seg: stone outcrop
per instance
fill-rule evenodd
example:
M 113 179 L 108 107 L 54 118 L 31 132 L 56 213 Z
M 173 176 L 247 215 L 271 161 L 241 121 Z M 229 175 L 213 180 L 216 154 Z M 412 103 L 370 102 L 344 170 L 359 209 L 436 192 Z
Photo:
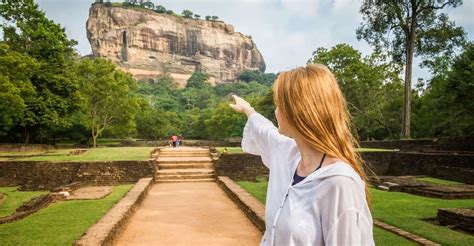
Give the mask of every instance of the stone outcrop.
M 102 4 L 93 4 L 90 9 L 89 17 L 87 23 L 87 34 L 94 56 L 108 58 L 138 79 L 154 79 L 166 70 L 182 87 L 193 72 L 200 71 L 210 74 L 212 84 L 231 81 L 235 79 L 245 70 L 265 70 L 265 64 L 263 58 L 252 39 L 239 32 L 235 32 L 233 26 L 219 21 L 198 20 L 166 14 L 162 14 L 143 8 L 119 6 L 106 6 Z

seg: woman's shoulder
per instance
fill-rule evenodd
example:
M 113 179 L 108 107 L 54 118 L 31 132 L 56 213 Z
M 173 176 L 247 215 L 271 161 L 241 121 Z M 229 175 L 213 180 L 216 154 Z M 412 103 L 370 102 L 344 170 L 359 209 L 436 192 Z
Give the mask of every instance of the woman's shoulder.
M 318 176 L 320 187 L 326 191 L 328 195 L 351 196 L 365 192 L 365 183 L 360 177 L 358 173 L 353 169 L 351 165 L 343 161 L 338 162 L 327 166 L 325 170 Z

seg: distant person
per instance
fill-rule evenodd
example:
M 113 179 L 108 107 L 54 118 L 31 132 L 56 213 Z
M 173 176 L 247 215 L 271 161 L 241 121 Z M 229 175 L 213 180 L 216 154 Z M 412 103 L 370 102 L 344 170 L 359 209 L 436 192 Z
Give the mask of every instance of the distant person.
M 181 144 L 182 136 L 180 135 L 178 135 L 177 140 L 177 146 L 178 148 Z
M 361 158 L 356 149 L 359 145 L 351 132 L 347 103 L 333 74 L 327 67 L 319 64 L 311 64 L 304 67 L 299 67 L 279 74 L 273 86 L 273 97 L 276 108 L 274 112 L 278 123 L 278 128 L 269 120 L 259 113 L 245 100 L 234 95 L 235 104 L 228 104 L 237 112 L 245 113 L 248 118 L 244 127 L 241 145 L 244 152 L 261 156 L 263 164 L 270 169 L 269 179 L 265 211 L 265 232 L 260 242 L 261 246 L 268 245 L 374 245 L 372 216 L 369 208 L 368 183 Z
M 174 147 L 176 147 L 177 139 L 178 139 L 176 135 L 172 135 L 171 138 L 173 148 Z

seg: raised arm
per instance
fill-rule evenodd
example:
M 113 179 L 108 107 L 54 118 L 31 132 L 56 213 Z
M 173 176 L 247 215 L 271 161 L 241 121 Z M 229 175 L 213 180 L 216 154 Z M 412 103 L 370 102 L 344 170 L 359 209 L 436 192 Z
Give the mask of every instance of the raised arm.
M 248 153 L 261 156 L 263 162 L 269 169 L 271 168 L 272 158 L 276 156 L 276 151 L 279 143 L 283 141 L 287 141 L 289 138 L 279 133 L 277 127 L 269 120 L 259 113 L 255 111 L 251 105 L 243 99 L 234 95 L 235 104 L 229 104 L 232 108 L 238 112 L 241 112 L 246 114 L 248 118 L 243 131 L 242 148 L 245 153 Z

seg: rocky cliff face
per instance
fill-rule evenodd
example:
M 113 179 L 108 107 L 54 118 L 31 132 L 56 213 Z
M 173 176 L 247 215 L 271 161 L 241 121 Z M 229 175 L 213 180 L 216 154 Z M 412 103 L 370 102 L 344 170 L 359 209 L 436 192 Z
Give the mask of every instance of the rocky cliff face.
M 251 39 L 239 32 L 235 32 L 233 26 L 225 23 L 190 19 L 164 14 L 160 14 L 146 9 L 126 7 L 112 7 L 94 3 L 90 9 L 89 17 L 87 23 L 87 35 L 92 48 L 93 55 L 97 57 L 104 57 L 110 59 L 123 69 L 131 73 L 138 79 L 153 79 L 166 70 L 179 82 L 181 87 L 185 85 L 187 79 L 196 71 L 201 71 L 210 74 L 212 83 L 235 80 L 244 71 L 249 69 L 265 71 L 265 64 L 262 56 Z

